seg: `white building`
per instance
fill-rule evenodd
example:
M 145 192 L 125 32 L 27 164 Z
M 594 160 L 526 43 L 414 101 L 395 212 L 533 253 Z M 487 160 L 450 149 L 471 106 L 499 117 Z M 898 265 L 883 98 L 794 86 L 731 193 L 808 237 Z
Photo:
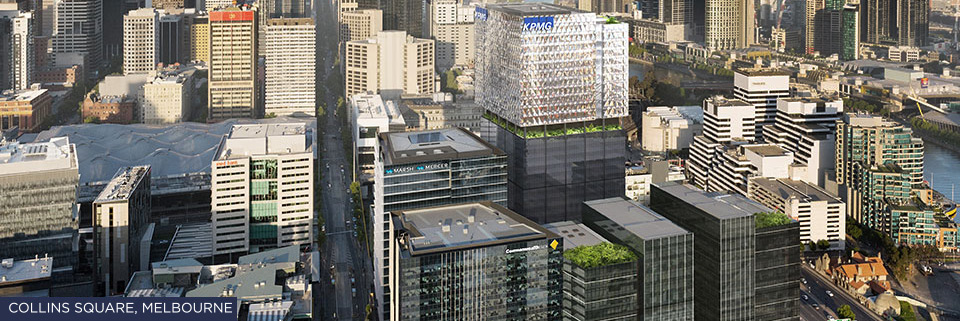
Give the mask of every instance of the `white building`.
M 704 5 L 704 42 L 706 47 L 712 50 L 723 50 L 747 47 L 755 42 L 754 36 L 755 30 L 755 6 L 753 1 L 723 0 L 707 0 L 700 5 Z
M 12 27 L 10 31 L 9 56 L 9 72 L 10 89 L 17 91 L 29 89 L 33 81 L 33 75 L 36 63 L 35 54 L 34 38 L 36 31 L 33 27 L 34 25 L 34 15 L 30 12 L 18 12 L 14 15 L 10 16 Z
M 794 154 L 796 164 L 806 168 L 806 172 L 794 178 L 819 186 L 824 186 L 826 171 L 835 167 L 835 147 L 836 123 L 843 114 L 843 101 L 838 97 L 798 97 L 796 98 L 782 98 L 777 101 L 777 117 L 775 125 L 765 128 L 764 137 L 766 142 L 776 144 Z
M 702 132 L 703 124 L 703 109 L 699 106 L 679 106 L 675 107 L 648 107 L 641 117 L 641 145 L 643 150 L 653 152 L 665 152 L 671 150 L 676 150 L 690 147 L 695 136 L 699 136 Z
M 363 40 L 376 37 L 378 32 L 383 31 L 382 11 L 375 9 L 365 9 L 363 10 L 357 10 L 342 12 L 340 20 L 340 29 L 339 38 L 341 43 Z
M 800 223 L 800 239 L 804 244 L 821 240 L 826 240 L 830 242 L 832 250 L 843 250 L 845 246 L 845 217 L 846 205 L 839 199 L 816 186 L 805 182 L 788 179 L 754 178 L 750 180 L 748 197 L 766 206 L 788 215 Z
M 235 125 L 230 133 L 221 142 L 211 166 L 211 211 L 214 255 L 231 255 L 237 253 L 258 252 L 265 249 L 297 245 L 303 246 L 312 244 L 314 223 L 314 176 L 314 148 L 316 141 L 314 130 L 303 123 L 276 123 L 270 124 Z
M 662 43 L 671 42 L 679 42 L 687 40 L 693 37 L 692 24 L 666 23 L 658 20 L 648 19 L 637 19 L 633 25 L 635 41 L 646 42 L 658 42 Z
M 92 75 L 101 67 L 102 55 L 102 38 L 103 32 L 102 27 L 103 23 L 102 18 L 103 0 L 56 0 L 56 9 L 54 15 L 55 30 L 52 39 L 52 53 L 82 53 L 84 58 L 83 68 L 88 75 Z
M 141 117 L 142 123 L 155 125 L 177 123 L 181 122 L 191 115 L 192 100 L 194 87 L 193 76 L 197 69 L 190 67 L 169 71 L 160 70 L 156 76 L 143 85 L 143 97 L 140 105 Z
M 159 29 L 159 13 L 156 9 L 150 8 L 141 8 L 141 9 L 130 11 L 123 18 L 123 70 L 124 74 L 147 72 L 155 70 L 159 61 L 158 51 L 160 47 Z
M 712 169 L 719 164 L 720 155 L 723 151 L 722 144 L 737 143 L 750 143 L 755 141 L 755 132 L 756 128 L 755 121 L 756 114 L 754 106 L 740 99 L 730 99 L 717 96 L 704 100 L 704 114 L 703 135 L 694 138 L 690 151 L 690 158 L 687 164 L 693 183 L 700 188 L 707 189 L 709 175 Z
M 763 127 L 775 123 L 777 112 L 777 99 L 789 97 L 789 82 L 790 74 L 779 70 L 757 69 L 739 69 L 735 71 L 734 80 L 734 88 L 733 93 L 734 97 L 749 103 L 755 106 L 756 117 L 756 133 L 758 137 L 762 135 Z
M 358 94 L 350 97 L 350 102 L 352 126 L 353 150 L 356 162 L 355 169 L 361 173 L 365 179 L 372 179 L 375 163 L 378 138 L 379 133 L 392 132 L 405 132 L 405 122 L 398 107 L 394 101 L 384 101 L 380 95 L 366 94 Z
M 475 6 L 462 4 L 456 0 L 434 0 L 428 6 L 427 28 L 425 28 L 427 38 L 433 38 L 436 42 L 436 65 L 441 70 L 449 69 L 454 66 L 471 66 L 474 62 L 476 48 L 474 26 Z
M 753 177 L 790 178 L 794 154 L 773 144 L 746 144 L 736 146 L 725 145 L 720 147 L 722 151 L 716 165 L 708 174 L 705 190 L 709 192 L 718 191 L 729 191 L 747 195 L 749 179 Z
M 920 60 L 920 54 L 921 52 L 919 48 L 906 46 L 892 46 L 888 48 L 888 59 L 894 61 L 901 62 L 905 62 L 916 61 Z
M 297 114 L 314 116 L 316 108 L 316 24 L 312 18 L 278 18 L 268 20 L 266 25 L 265 40 L 265 79 L 264 110 L 265 114 L 284 115 L 290 115 Z
M 347 96 L 368 92 L 380 93 L 391 97 L 398 97 L 402 94 L 418 95 L 431 94 L 436 91 L 435 78 L 435 69 L 434 40 L 415 38 L 402 31 L 382 31 L 377 34 L 376 38 L 347 42 L 346 46 L 345 63 L 346 69 L 345 78 L 345 90 Z

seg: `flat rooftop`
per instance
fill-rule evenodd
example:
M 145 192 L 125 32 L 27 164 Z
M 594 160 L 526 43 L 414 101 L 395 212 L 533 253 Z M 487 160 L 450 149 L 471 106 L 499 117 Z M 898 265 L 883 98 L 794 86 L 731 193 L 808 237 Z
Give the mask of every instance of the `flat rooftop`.
M 50 278 L 53 265 L 53 257 L 39 257 L 34 259 L 15 261 L 11 259 L 3 259 L 4 264 L 0 268 L 0 286 L 4 286 L 24 282 L 28 282 L 46 278 Z
M 748 217 L 752 217 L 755 213 L 762 212 L 772 212 L 773 210 L 747 198 L 738 194 L 717 193 L 715 192 L 709 193 L 696 189 L 689 185 L 675 182 L 668 182 L 660 184 L 654 184 L 653 186 L 690 204 L 709 215 L 721 220 Z
M 487 4 L 485 9 L 498 11 L 513 15 L 523 16 L 544 15 L 552 15 L 578 13 L 585 13 L 582 11 L 549 3 L 511 3 L 507 4 Z
M 634 201 L 619 197 L 603 199 L 584 202 L 585 205 L 591 208 L 638 237 L 644 240 L 649 240 L 672 236 L 684 235 L 690 233 L 649 208 Z
M 740 99 L 734 98 L 728 98 L 720 96 L 715 96 L 708 98 L 708 101 L 715 106 L 721 107 L 728 106 L 752 106 L 752 105 Z
M 182 259 L 177 259 L 151 263 L 151 269 L 154 274 L 167 274 L 190 273 L 195 273 L 199 274 L 203 268 L 203 264 L 192 258 L 186 258 Z
M 788 71 L 779 69 L 763 68 L 739 68 L 734 72 L 742 74 L 749 77 L 756 76 L 784 76 L 788 77 L 792 74 Z
M 208 222 L 200 223 L 184 224 L 178 228 L 177 232 L 171 240 L 167 251 L 163 260 L 172 260 L 190 258 L 200 258 L 211 257 L 213 253 L 212 243 L 213 244 L 212 224 Z
M 257 124 L 235 125 L 220 145 L 216 160 L 222 160 L 249 157 L 255 155 L 304 153 L 312 151 L 313 132 L 308 130 L 307 123 L 273 123 L 271 124 Z
M 790 154 L 787 151 L 780 147 L 776 145 L 770 144 L 765 144 L 763 145 L 756 145 L 744 146 L 744 148 L 762 156 L 786 156 Z
M 505 155 L 503 152 L 465 129 L 459 128 L 449 128 L 436 130 L 403 132 L 390 132 L 380 134 L 383 151 L 385 156 L 383 161 L 385 166 L 397 165 L 433 161 L 470 158 L 491 155 Z
M 31 101 L 35 99 L 48 91 L 47 89 L 42 89 L 36 90 L 28 89 L 15 92 L 9 91 L 4 91 L 0 96 L 0 102 L 19 101 Z
M 149 175 L 150 168 L 149 164 L 144 166 L 126 167 L 119 169 L 114 177 L 101 192 L 95 201 L 96 203 L 124 200 L 128 200 L 132 193 L 143 181 L 143 179 Z
M 838 203 L 842 201 L 820 188 L 803 181 L 788 179 L 776 179 L 759 177 L 751 179 L 752 182 L 772 192 L 782 199 L 787 199 L 794 197 L 812 202 L 823 201 L 831 203 Z
M 565 221 L 542 225 L 543 227 L 558 235 L 564 239 L 564 248 L 568 250 L 580 246 L 590 246 L 599 244 L 608 241 L 586 226 L 581 223 L 577 223 L 572 221 Z
M 357 110 L 357 119 L 388 119 L 390 123 L 404 124 L 404 122 L 399 108 L 395 102 L 390 100 L 384 101 L 380 95 L 357 94 L 350 98 L 351 105 Z
M 56 137 L 44 142 L 26 143 L 12 142 L 0 146 L 0 175 L 11 174 L 22 174 L 27 172 L 60 169 L 78 168 L 77 156 L 75 146 L 71 144 L 67 137 Z
M 298 244 L 285 247 L 274 249 L 242 256 L 238 258 L 238 264 L 242 265 L 249 264 L 272 263 L 276 263 L 291 262 L 295 263 L 300 261 L 300 253 Z
M 461 249 L 484 247 L 507 243 L 556 237 L 555 234 L 506 208 L 491 202 L 481 202 L 393 212 L 395 219 L 409 234 L 408 250 L 414 255 Z

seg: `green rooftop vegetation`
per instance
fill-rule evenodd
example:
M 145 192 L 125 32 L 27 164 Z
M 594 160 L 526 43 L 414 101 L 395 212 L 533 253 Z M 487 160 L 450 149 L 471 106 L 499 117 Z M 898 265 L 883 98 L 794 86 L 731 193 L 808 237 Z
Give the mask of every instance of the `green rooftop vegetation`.
M 634 261 L 637 260 L 636 254 L 629 250 L 627 247 L 606 242 L 590 246 L 580 246 L 564 251 L 563 256 L 578 266 L 585 269 Z
M 759 212 L 755 214 L 755 228 L 759 229 L 789 224 L 793 222 L 792 219 L 785 214 L 778 212 Z

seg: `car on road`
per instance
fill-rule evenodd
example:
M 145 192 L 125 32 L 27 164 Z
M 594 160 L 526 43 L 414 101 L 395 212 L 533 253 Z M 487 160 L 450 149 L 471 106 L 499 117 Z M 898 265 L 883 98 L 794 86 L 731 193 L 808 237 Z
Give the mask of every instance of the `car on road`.
M 808 301 L 809 299 L 808 295 L 804 294 L 803 293 L 802 298 L 803 300 Z
M 819 304 L 815 303 L 812 304 L 812 305 L 816 310 L 820 310 L 820 308 Z
M 833 297 L 834 295 L 832 291 L 828 290 L 825 291 L 828 296 Z
M 801 280 L 803 284 L 807 284 L 807 280 L 805 278 L 801 278 Z

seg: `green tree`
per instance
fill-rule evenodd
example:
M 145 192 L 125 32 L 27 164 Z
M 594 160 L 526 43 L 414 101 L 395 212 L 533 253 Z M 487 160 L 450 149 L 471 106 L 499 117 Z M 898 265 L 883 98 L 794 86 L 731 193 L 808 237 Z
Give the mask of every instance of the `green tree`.
M 837 310 L 836 312 L 838 316 L 838 318 L 843 319 L 847 319 L 856 320 L 856 317 L 850 306 L 845 304 L 846 305 L 841 305 Z
M 815 242 L 811 241 L 810 240 L 807 244 L 808 249 L 812 252 L 817 250 L 817 246 Z
M 822 250 L 826 250 L 830 248 L 830 242 L 827 240 L 821 240 L 817 241 L 817 246 Z
M 854 225 L 847 225 L 846 229 L 847 235 L 856 240 L 860 240 L 863 235 L 863 232 L 858 226 Z
M 916 321 L 916 315 L 912 305 L 907 302 L 900 301 L 900 307 L 901 305 L 899 320 L 906 321 Z
M 84 118 L 83 122 L 86 123 L 100 124 L 101 122 L 99 118 L 94 116 L 89 116 L 85 118 Z

